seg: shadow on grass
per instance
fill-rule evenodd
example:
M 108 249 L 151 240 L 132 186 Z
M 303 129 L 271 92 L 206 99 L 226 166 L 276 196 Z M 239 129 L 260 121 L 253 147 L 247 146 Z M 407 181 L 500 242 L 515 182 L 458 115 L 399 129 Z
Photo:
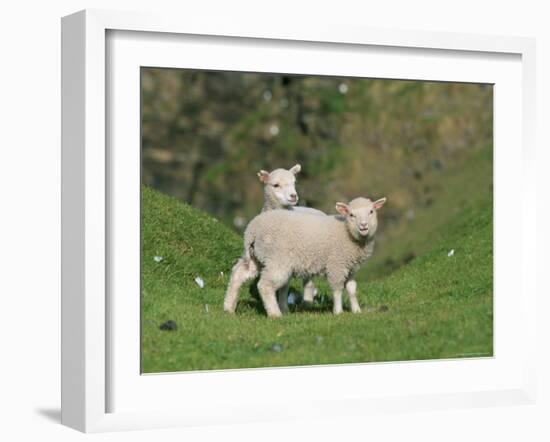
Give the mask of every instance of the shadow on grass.
M 289 311 L 292 313 L 308 312 L 306 313 L 332 313 L 333 305 L 331 297 L 321 295 L 316 297 L 313 303 L 304 303 L 302 299 L 302 294 L 295 287 L 291 286 L 289 292 L 297 294 L 297 299 L 295 304 L 289 306 Z M 257 285 L 259 278 L 256 278 L 250 285 L 248 290 L 250 297 L 239 300 L 239 306 L 247 310 L 253 310 L 262 315 L 266 315 L 266 313 L 257 288 Z

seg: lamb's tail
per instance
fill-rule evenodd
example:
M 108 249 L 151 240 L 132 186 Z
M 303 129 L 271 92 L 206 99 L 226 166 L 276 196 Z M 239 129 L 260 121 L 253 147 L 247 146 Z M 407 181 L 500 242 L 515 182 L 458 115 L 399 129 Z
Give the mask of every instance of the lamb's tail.
M 245 233 L 244 240 L 244 258 L 247 260 L 255 259 L 254 256 L 254 250 L 255 236 L 252 232 L 247 230 Z

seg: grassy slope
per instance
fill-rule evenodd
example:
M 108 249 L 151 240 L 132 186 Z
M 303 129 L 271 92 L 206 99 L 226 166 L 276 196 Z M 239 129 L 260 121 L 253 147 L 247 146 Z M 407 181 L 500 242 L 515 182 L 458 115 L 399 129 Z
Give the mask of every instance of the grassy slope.
M 332 316 L 329 296 L 310 311 L 297 311 L 278 320 L 266 319 L 259 302 L 243 288 L 237 316 L 222 313 L 223 296 L 230 268 L 241 252 L 241 240 L 231 231 L 205 214 L 148 189 L 143 189 L 142 226 L 142 370 L 147 372 L 399 360 L 458 357 L 465 355 L 492 355 L 492 218 L 491 157 L 488 148 L 442 185 L 440 196 L 425 213 L 419 213 L 399 241 L 388 242 L 375 253 L 375 258 L 358 277 L 360 302 L 364 308 L 363 314 Z M 398 262 L 412 251 L 416 258 L 391 272 L 387 271 L 388 258 Z M 178 325 L 177 331 L 161 331 L 158 325 L 167 320 L 174 320 Z M 197 275 L 204 279 L 205 287 L 201 289 L 193 280 Z M 152 259 L 155 255 L 165 258 L 159 264 Z M 328 293 L 326 284 L 320 283 L 321 292 Z M 446 256 L 452 248 L 455 256 Z
M 447 237 L 449 233 L 444 226 L 449 223 L 464 210 L 468 210 L 472 208 L 492 210 L 492 172 L 492 151 L 489 147 L 470 157 L 458 170 L 446 172 L 444 182 L 437 174 L 425 181 L 424 185 L 438 190 L 434 202 L 430 207 L 417 211 L 413 222 L 399 231 L 390 232 L 391 236 L 397 239 L 378 243 L 376 252 L 368 265 L 363 267 L 359 273 L 358 279 L 366 277 L 370 279 L 386 275 L 415 256 L 419 256 L 433 248 L 434 243 Z

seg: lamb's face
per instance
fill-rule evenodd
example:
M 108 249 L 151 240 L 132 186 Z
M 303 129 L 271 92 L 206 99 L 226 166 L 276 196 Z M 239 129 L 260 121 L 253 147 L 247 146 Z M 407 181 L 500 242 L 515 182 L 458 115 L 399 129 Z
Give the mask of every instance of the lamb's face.
M 296 165 L 289 170 L 283 169 L 276 169 L 270 173 L 262 170 L 258 174 L 260 180 L 264 183 L 265 189 L 271 199 L 279 204 L 283 207 L 295 206 L 299 199 L 295 186 L 296 180 L 295 176 L 301 169 L 301 165 Z
M 377 229 L 377 210 L 381 208 L 386 201 L 386 198 L 382 198 L 374 202 L 369 199 L 360 197 L 353 200 L 348 204 L 342 203 L 336 203 L 336 210 L 342 215 L 346 216 L 346 225 L 349 231 L 354 238 L 359 240 L 363 238 L 373 237 Z

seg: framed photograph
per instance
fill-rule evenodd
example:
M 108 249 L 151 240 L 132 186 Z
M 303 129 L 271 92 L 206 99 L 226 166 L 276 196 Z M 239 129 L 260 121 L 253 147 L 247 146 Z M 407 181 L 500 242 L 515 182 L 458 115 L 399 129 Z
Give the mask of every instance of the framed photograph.
M 534 43 L 532 39 L 319 26 L 262 28 L 249 23 L 220 23 L 108 11 L 84 11 L 62 18 L 62 220 L 62 423 L 85 432 L 346 415 L 413 410 L 531 403 L 535 396 L 535 218 L 533 114 L 534 110 Z

